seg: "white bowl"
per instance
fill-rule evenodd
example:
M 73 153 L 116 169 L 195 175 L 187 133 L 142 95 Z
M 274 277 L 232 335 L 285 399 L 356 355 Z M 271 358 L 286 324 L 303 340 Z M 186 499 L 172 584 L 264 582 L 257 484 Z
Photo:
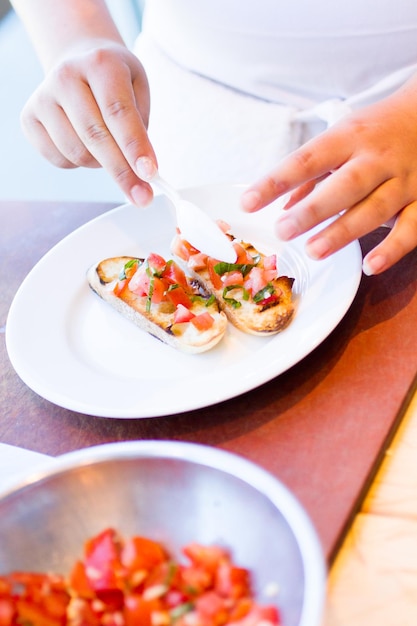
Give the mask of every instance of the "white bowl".
M 235 562 L 251 571 L 256 595 L 261 603 L 274 603 L 279 607 L 285 626 L 319 626 L 321 619 L 324 600 L 326 572 L 322 551 L 315 531 L 306 513 L 288 489 L 266 471 L 239 456 L 211 447 L 187 443 L 158 441 L 139 441 L 101 445 L 66 454 L 37 469 L 26 478 L 10 485 L 0 493 L 0 575 L 18 569 L 66 573 L 81 554 L 85 540 L 109 526 L 116 528 L 124 537 L 141 534 L 162 542 L 178 559 L 182 547 L 191 541 L 221 545 L 229 549 Z M 276 597 L 271 598 L 264 594 L 271 582 L 278 586 L 279 592 Z

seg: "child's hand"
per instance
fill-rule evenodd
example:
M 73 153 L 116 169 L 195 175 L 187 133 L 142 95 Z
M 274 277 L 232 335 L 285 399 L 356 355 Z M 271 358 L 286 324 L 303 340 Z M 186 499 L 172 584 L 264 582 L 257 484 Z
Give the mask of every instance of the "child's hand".
M 88 167 L 104 167 L 132 202 L 139 205 L 147 204 L 152 199 L 152 189 L 139 176 L 140 172 L 137 159 L 146 155 L 145 164 L 157 162 L 146 132 L 149 114 L 149 93 L 146 75 L 137 57 L 122 45 L 111 41 L 93 42 L 90 48 L 75 52 L 63 59 L 49 71 L 44 80 L 27 103 L 22 114 L 22 125 L 25 133 L 34 146 L 53 164 L 61 168 Z
M 248 211 L 257 211 L 283 194 L 292 192 L 283 213 L 277 221 L 276 230 L 278 237 L 286 241 L 294 238 L 331 217 L 339 215 L 337 219 L 310 238 L 307 243 L 307 252 L 312 258 L 322 259 L 379 226 L 390 221 L 395 224 L 385 239 L 364 258 L 364 271 L 368 274 L 378 274 L 391 266 L 417 245 L 417 79 L 413 79 L 399 91 L 383 101 L 351 114 L 288 156 L 263 179 L 253 185 L 242 197 L 243 208 Z

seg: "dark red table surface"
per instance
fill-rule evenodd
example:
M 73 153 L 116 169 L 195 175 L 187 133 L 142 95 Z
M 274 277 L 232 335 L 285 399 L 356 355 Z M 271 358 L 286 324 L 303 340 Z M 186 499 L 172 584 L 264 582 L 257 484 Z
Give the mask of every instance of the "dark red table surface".
M 142 439 L 165 439 L 197 442 L 231 451 L 252 460 L 271 472 L 292 490 L 307 510 L 320 536 L 328 563 L 332 561 L 377 469 L 384 450 L 390 441 L 412 395 L 417 367 L 417 251 L 411 253 L 393 269 L 378 277 L 363 277 L 356 298 L 346 315 L 329 337 L 314 351 L 291 369 L 257 389 L 218 405 L 177 415 L 145 419 L 112 419 L 87 416 L 55 406 L 34 393 L 18 378 L 9 361 L 5 345 L 5 327 L 10 304 L 22 280 L 44 253 L 75 228 L 112 207 L 108 204 L 17 202 L 2 201 L 0 205 L 1 226 L 0 235 L 0 332 L 0 441 L 54 456 L 76 449 L 107 442 Z M 360 241 L 365 251 L 384 236 L 384 229 L 380 229 Z

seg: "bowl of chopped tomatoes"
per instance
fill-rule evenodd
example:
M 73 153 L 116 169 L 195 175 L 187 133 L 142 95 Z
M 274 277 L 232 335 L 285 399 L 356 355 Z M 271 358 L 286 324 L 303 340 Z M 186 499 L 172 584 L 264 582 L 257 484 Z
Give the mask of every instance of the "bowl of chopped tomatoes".
M 280 626 L 318 626 L 321 621 L 325 590 L 326 571 L 320 543 L 309 518 L 295 497 L 272 475 L 242 457 L 211 447 L 188 443 L 161 441 L 137 441 L 101 445 L 63 455 L 4 489 L 0 496 L 0 626 L 26 623 L 36 626 L 134 626 Z

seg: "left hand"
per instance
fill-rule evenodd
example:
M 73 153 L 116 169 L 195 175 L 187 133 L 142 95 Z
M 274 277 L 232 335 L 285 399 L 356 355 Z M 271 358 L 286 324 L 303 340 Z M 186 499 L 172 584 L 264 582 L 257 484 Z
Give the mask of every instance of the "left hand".
M 242 197 L 243 209 L 250 212 L 257 211 L 284 194 L 291 192 L 283 214 L 279 218 L 276 225 L 277 236 L 285 242 L 292 239 L 334 216 L 339 216 L 307 240 L 306 251 L 313 259 L 323 259 L 360 237 L 391 220 L 395 224 L 384 240 L 368 253 L 364 260 L 363 269 L 366 274 L 377 274 L 389 268 L 417 245 L 417 76 L 400 90 L 384 100 L 349 115 L 286 157 L 265 177 L 251 186 Z

